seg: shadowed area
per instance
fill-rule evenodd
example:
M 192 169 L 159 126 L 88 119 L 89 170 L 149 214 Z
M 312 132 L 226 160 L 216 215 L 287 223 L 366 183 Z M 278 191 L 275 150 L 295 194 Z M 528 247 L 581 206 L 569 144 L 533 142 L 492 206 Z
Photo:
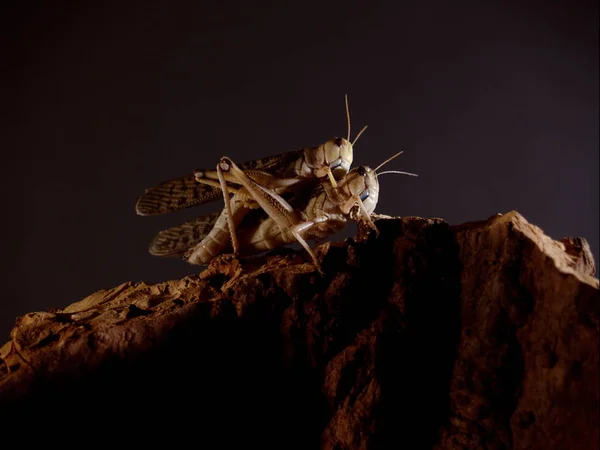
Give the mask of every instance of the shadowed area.
M 19 318 L 8 343 L 0 349 L 0 418 L 7 430 L 36 429 L 26 440 L 79 445 L 92 434 L 95 442 L 149 444 L 165 439 L 174 444 L 192 440 L 197 446 L 249 446 L 298 449 L 425 448 L 594 449 L 598 444 L 598 311 L 600 292 L 593 259 L 584 239 L 554 241 L 514 211 L 484 221 L 451 226 L 439 219 L 377 217 L 378 237 L 361 226 L 357 238 L 338 245 L 325 244 L 317 249 L 324 273 L 320 276 L 303 252 L 281 251 L 248 260 L 216 258 L 202 274 L 155 285 L 129 282 L 89 296 L 61 310 L 31 313 Z

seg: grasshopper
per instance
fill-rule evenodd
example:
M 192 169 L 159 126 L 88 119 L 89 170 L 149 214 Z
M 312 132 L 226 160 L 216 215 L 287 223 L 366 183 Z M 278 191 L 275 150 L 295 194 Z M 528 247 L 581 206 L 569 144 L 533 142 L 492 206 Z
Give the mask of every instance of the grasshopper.
M 316 268 L 321 272 L 320 264 L 315 254 L 306 241 L 325 238 L 343 229 L 349 220 L 366 222 L 378 235 L 379 231 L 370 218 L 378 202 L 379 188 L 377 170 L 403 152 L 399 152 L 373 169 L 366 166 L 360 166 L 351 170 L 334 184 L 328 180 L 324 180 L 304 196 L 304 203 L 295 202 L 294 207 L 278 194 L 262 186 L 250 177 L 228 157 L 222 157 L 217 169 L 220 175 L 222 171 L 231 173 L 269 217 L 246 225 L 240 235 L 242 244 L 239 251 L 248 254 L 257 253 L 298 241 L 310 255 Z M 387 171 L 379 174 L 394 173 L 417 176 L 411 173 L 396 171 Z M 231 212 L 238 209 L 226 205 L 230 199 L 225 197 L 226 209 Z M 197 249 L 191 253 L 192 259 L 195 252 L 202 251 Z M 236 222 L 236 217 L 231 215 L 232 222 Z M 298 208 L 302 204 L 303 209 Z
M 216 170 L 196 170 L 191 174 L 163 182 L 148 190 L 136 202 L 136 213 L 142 216 L 164 214 L 215 200 L 222 194 L 225 200 L 225 209 L 220 213 L 212 214 L 161 232 L 153 240 L 149 249 L 151 254 L 159 256 L 184 256 L 187 261 L 193 264 L 205 264 L 222 252 L 230 238 L 236 254 L 239 250 L 239 244 L 235 230 L 235 223 L 239 223 L 254 209 L 259 208 L 255 197 L 243 187 L 239 188 L 232 186 L 240 178 L 219 170 L 219 165 Z M 337 180 L 347 174 L 353 161 L 353 146 L 366 128 L 362 129 L 351 144 L 350 139 L 350 115 L 346 96 L 346 112 L 348 123 L 348 138 L 333 138 L 316 147 L 307 148 L 246 162 L 236 167 L 258 184 L 279 195 L 290 195 L 311 190 L 326 177 L 332 186 L 337 187 Z M 196 246 L 198 251 L 190 251 L 191 246 Z M 235 194 L 230 202 L 229 193 Z M 225 223 L 230 230 L 225 231 Z
M 297 192 L 287 200 L 272 190 L 261 185 L 227 157 L 222 157 L 216 172 L 226 174 L 244 189 L 260 208 L 250 212 L 246 199 L 238 194 L 225 197 L 226 209 L 219 215 L 213 214 L 162 232 L 157 237 L 166 247 L 184 250 L 186 259 L 192 263 L 201 264 L 210 261 L 214 256 L 214 246 L 206 245 L 215 241 L 204 242 L 209 234 L 219 237 L 218 246 L 219 251 L 227 250 L 230 234 L 228 221 L 240 227 L 239 246 L 233 253 L 248 255 L 255 254 L 296 242 L 300 243 L 309 254 L 317 269 L 321 272 L 320 264 L 315 254 L 306 241 L 326 238 L 343 229 L 349 220 L 365 222 L 378 233 L 377 229 L 370 217 L 374 211 L 378 200 L 379 188 L 377 170 L 385 164 L 403 152 L 399 152 L 373 169 L 363 166 L 352 169 L 337 181 L 335 186 L 326 178 L 309 190 Z M 205 244 L 189 246 L 189 240 L 197 243 L 201 239 Z M 378 174 L 395 173 L 415 175 L 407 172 L 389 171 Z M 184 240 L 185 235 L 193 238 Z

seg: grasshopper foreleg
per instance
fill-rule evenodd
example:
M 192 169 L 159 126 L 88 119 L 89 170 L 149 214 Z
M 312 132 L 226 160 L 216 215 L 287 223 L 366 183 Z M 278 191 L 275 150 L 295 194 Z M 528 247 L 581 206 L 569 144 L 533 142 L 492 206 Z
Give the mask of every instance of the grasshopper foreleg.
M 315 173 L 318 178 L 322 178 L 323 176 L 327 176 L 329 180 L 333 187 L 333 188 L 337 188 L 338 186 L 331 169 L 329 166 L 326 166 L 321 169 L 317 170 Z
M 372 220 L 369 213 L 366 209 L 361 199 L 358 195 L 353 195 L 343 204 L 342 204 L 340 208 L 345 214 L 350 214 L 351 209 L 357 206 L 359 211 L 359 216 L 362 216 L 365 222 L 367 222 L 368 226 L 375 231 L 376 234 L 379 235 L 379 231 L 378 229 Z

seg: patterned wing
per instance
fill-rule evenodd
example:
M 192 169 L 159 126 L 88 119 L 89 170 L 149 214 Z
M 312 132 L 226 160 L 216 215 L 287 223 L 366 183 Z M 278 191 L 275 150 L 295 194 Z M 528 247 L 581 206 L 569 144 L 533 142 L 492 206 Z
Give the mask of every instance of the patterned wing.
M 146 190 L 144 194 L 137 199 L 136 206 L 136 211 L 138 215 L 146 216 L 151 215 L 157 215 L 175 211 L 187 208 L 217 199 L 222 194 L 219 188 L 214 187 L 199 183 L 195 179 L 193 173 L 181 177 L 163 182 L 156 186 Z
M 162 182 L 158 185 L 147 190 L 136 202 L 136 213 L 143 216 L 158 215 L 180 210 L 215 200 L 223 195 L 219 188 L 200 183 L 195 180 L 193 173 L 178 178 Z M 290 171 L 301 154 L 302 150 L 289 152 L 245 162 L 239 165 L 242 170 L 254 169 L 269 172 L 276 176 L 291 176 Z
M 243 170 L 248 170 L 252 169 L 264 171 L 271 173 L 276 176 L 283 176 L 288 177 L 293 175 L 289 172 L 301 156 L 304 150 L 302 149 L 265 157 L 245 162 L 237 165 Z
M 205 236 L 211 231 L 221 213 L 217 212 L 206 216 L 199 217 L 191 221 L 186 222 L 178 226 L 159 232 L 152 241 L 149 248 L 149 252 L 153 255 L 166 257 L 173 256 L 183 256 L 192 247 L 200 243 Z

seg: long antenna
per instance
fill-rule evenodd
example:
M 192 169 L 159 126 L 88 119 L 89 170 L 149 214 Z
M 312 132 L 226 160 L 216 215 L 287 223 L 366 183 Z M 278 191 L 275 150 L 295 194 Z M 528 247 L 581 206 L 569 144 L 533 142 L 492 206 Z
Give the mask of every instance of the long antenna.
M 374 169 L 374 172 L 377 172 L 377 170 L 392 160 L 404 152 L 402 151 L 400 151 L 386 160 Z
M 352 143 L 352 147 L 356 143 L 358 139 L 367 128 L 367 125 L 365 125 L 358 134 L 355 138 L 353 142 Z
M 345 99 L 346 111 L 348 128 L 347 141 L 349 141 L 350 140 L 351 130 L 350 111 L 349 113 L 348 98 L 346 93 L 345 95 Z
M 403 174 L 418 177 L 418 175 L 413 173 L 405 172 L 401 171 L 389 170 L 391 171 L 380 172 L 382 173 L 377 173 L 377 176 L 380 176 L 384 174 L 391 174 L 389 173 L 398 174 Z

